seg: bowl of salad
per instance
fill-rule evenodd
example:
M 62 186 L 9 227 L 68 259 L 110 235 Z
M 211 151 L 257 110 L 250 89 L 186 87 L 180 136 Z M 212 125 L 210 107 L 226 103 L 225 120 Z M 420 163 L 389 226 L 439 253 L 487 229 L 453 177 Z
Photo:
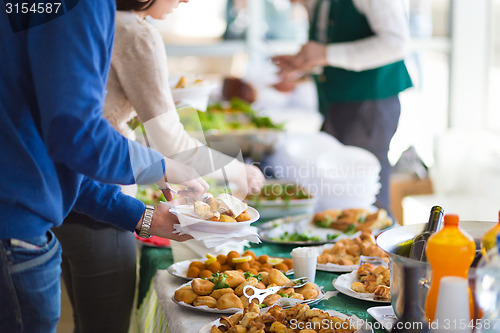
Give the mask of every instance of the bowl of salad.
M 206 142 L 210 145 L 211 142 L 230 142 L 238 145 L 244 156 L 251 156 L 254 160 L 258 160 L 262 157 L 273 152 L 274 146 L 280 139 L 283 132 L 284 124 L 277 124 L 268 117 L 253 109 L 251 105 L 240 99 L 234 98 L 231 100 L 210 104 L 205 112 L 201 112 L 193 109 L 186 108 L 177 110 L 181 121 L 187 131 L 194 137 Z

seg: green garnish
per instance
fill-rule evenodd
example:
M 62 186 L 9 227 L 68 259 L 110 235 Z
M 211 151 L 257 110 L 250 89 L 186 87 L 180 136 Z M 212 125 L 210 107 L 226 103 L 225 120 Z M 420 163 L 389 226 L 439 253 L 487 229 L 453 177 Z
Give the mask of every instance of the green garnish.
M 273 237 L 270 239 L 274 241 L 285 242 L 305 242 L 309 241 L 314 242 L 319 242 L 325 240 L 321 238 L 322 237 L 309 235 L 308 233 L 300 233 L 296 232 L 290 233 L 291 232 L 286 232 L 282 235 L 277 237 Z M 335 239 L 339 235 L 331 234 L 327 234 L 326 240 L 331 240 Z
M 347 235 L 352 235 L 356 233 L 357 231 L 356 227 L 353 223 L 352 225 L 350 225 L 344 229 L 343 233 Z
M 212 276 L 212 278 L 208 279 L 210 282 L 214 283 L 214 290 L 220 289 L 229 288 L 229 284 L 228 286 L 225 282 L 227 277 L 227 274 L 221 273 L 213 273 Z
M 260 274 L 256 275 L 250 272 L 245 272 L 244 275 L 245 279 L 252 277 L 255 278 L 259 281 L 261 281 L 263 278 L 264 277 Z

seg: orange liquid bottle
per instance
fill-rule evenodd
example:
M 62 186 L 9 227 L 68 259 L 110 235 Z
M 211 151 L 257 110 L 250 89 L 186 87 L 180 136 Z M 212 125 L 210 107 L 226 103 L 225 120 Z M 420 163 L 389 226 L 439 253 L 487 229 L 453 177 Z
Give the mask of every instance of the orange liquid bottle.
M 427 257 L 432 269 L 431 285 L 426 299 L 425 310 L 426 317 L 430 322 L 434 321 L 439 291 L 440 279 L 445 276 L 456 276 L 468 279 L 468 273 L 470 266 L 474 260 L 476 247 L 473 238 L 458 227 L 459 219 L 457 215 L 445 215 L 443 229 L 430 237 L 426 246 L 426 251 Z M 471 291 L 469 287 L 469 299 L 471 316 L 474 316 L 474 305 Z
M 492 228 L 485 233 L 481 240 L 481 251 L 483 256 L 487 256 L 487 252 L 496 245 L 497 235 L 499 235 L 500 233 L 500 211 L 499 213 L 499 222 Z

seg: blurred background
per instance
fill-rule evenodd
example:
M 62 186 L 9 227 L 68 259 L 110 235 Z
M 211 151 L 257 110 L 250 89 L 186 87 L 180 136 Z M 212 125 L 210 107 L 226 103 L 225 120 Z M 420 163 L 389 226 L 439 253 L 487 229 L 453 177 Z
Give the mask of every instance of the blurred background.
M 495 218 L 498 207 L 484 203 L 494 196 L 500 182 L 500 147 L 498 137 L 500 129 L 500 47 L 500 0 L 471 1 L 463 0 L 405 0 L 412 38 L 411 49 L 405 60 L 415 86 L 401 94 L 402 112 L 398 130 L 392 141 L 389 156 L 391 163 L 395 164 L 405 150 L 412 146 L 418 156 L 429 169 L 430 179 L 396 179 L 393 186 L 404 189 L 394 201 L 403 202 L 403 197 L 421 193 L 434 195 L 429 200 L 448 200 L 455 195 L 470 203 L 471 211 L 483 210 L 484 217 L 474 213 L 475 218 Z M 275 68 L 268 59 L 273 55 L 295 53 L 307 39 L 308 23 L 306 10 L 300 4 L 292 4 L 287 0 L 192 0 L 187 4 L 183 4 L 165 20 L 154 22 L 163 34 L 172 78 L 190 74 L 218 83 L 226 76 L 237 76 L 251 82 L 258 93 L 254 106 L 277 121 L 287 119 L 287 130 L 300 132 L 317 131 L 321 123 L 321 117 L 317 111 L 315 91 L 313 83 L 305 83 L 293 93 L 281 94 L 268 86 L 276 81 Z M 425 218 L 408 203 L 409 220 L 416 213 L 416 220 Z M 449 206 L 464 210 L 463 205 L 450 202 Z M 464 218 L 471 215 L 464 211 Z

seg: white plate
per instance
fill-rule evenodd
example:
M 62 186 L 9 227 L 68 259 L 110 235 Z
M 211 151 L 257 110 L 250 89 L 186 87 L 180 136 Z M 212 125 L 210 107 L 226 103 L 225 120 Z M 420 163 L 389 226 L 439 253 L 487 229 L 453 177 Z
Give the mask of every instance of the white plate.
M 373 333 L 373 329 L 371 327 L 367 322 L 353 315 L 349 316 L 337 311 L 333 310 L 321 310 L 328 313 L 332 316 L 336 316 L 344 320 L 347 319 L 353 324 L 361 328 L 356 331 L 356 333 Z M 199 333 L 210 333 L 213 325 L 220 325 L 220 319 L 211 322 L 205 325 L 200 329 Z M 269 309 L 267 308 L 261 312 L 265 312 Z
M 189 265 L 194 261 L 199 261 L 203 262 L 207 259 L 205 258 L 201 258 L 199 259 L 195 259 L 182 261 L 175 263 L 167 268 L 167 271 L 173 276 L 187 280 L 191 280 L 194 278 L 187 277 L 187 272 L 189 268 Z M 291 270 L 285 273 L 287 275 L 293 274 L 293 270 Z
M 316 265 L 317 270 L 332 272 L 351 272 L 359 267 L 359 265 L 340 265 L 331 263 L 323 264 L 317 263 L 317 267 Z M 321 256 L 324 250 L 332 248 L 335 244 L 325 244 L 325 245 L 317 247 L 318 252 Z M 357 233 L 354 235 L 359 236 L 360 233 Z
M 172 297 L 172 301 L 180 306 L 194 310 L 204 312 L 222 314 L 233 314 L 242 310 L 243 309 L 233 308 L 222 310 L 215 308 L 210 308 L 207 306 L 195 306 L 188 304 L 184 302 L 180 302 L 175 299 L 175 291 Z M 315 304 L 322 300 L 325 296 L 325 292 L 321 289 L 323 288 L 315 284 L 316 288 L 319 292 L 319 296 L 314 299 L 307 300 L 301 301 L 296 299 L 288 298 L 282 298 L 282 303 L 278 304 L 279 301 L 274 304 L 279 305 L 283 308 L 289 308 L 295 305 L 300 304 Z M 187 282 L 176 289 L 176 291 L 183 287 L 191 284 L 191 282 Z
M 281 200 L 262 200 L 258 202 L 255 202 L 247 200 L 248 205 L 258 209 L 262 219 L 271 219 L 280 218 L 285 216 L 289 216 L 305 214 L 314 214 L 314 208 L 317 200 L 315 197 L 310 199 L 305 199 L 285 201 Z
M 358 299 L 372 302 L 383 303 L 390 303 L 390 300 L 386 301 L 374 299 L 375 295 L 372 293 L 362 293 L 356 292 L 351 289 L 351 284 L 357 280 L 357 269 L 349 273 L 341 275 L 336 279 L 332 282 L 334 287 L 340 292 L 348 296 Z
M 388 305 L 390 306 L 380 306 L 368 308 L 367 311 L 375 320 L 381 324 L 384 328 L 385 329 L 390 332 L 397 318 L 393 310 L 392 306 Z
M 179 221 L 182 226 L 188 226 L 192 229 L 209 233 L 221 234 L 237 232 L 249 226 L 260 218 L 259 212 L 252 207 L 248 207 L 247 211 L 250 216 L 250 220 L 241 222 L 219 222 L 203 220 L 194 213 L 193 205 L 180 205 L 170 208 L 170 212 L 178 217 Z

